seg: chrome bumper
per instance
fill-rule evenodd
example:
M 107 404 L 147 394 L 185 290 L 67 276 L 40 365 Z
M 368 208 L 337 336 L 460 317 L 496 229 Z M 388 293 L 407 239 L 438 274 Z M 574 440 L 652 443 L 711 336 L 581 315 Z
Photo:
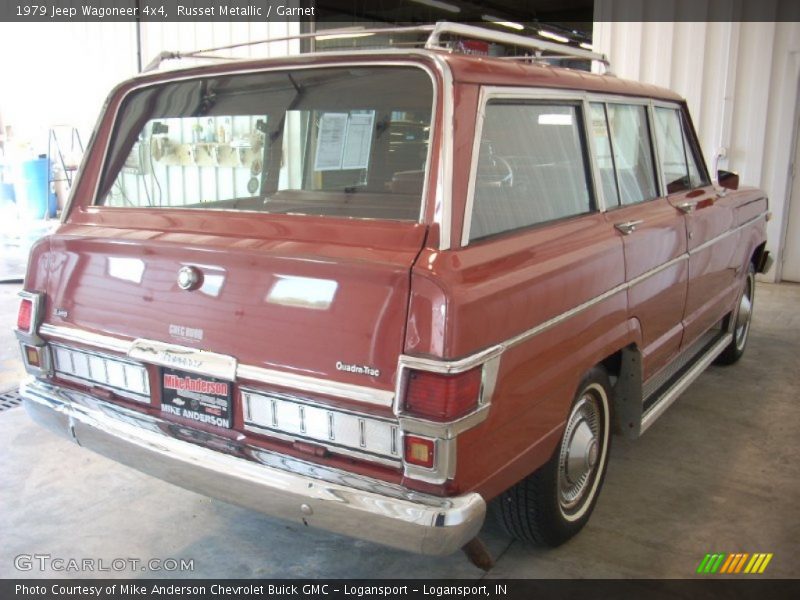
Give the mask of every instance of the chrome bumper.
M 27 411 L 36 422 L 105 456 L 143 472 L 188 489 L 270 515 L 341 534 L 427 555 L 446 555 L 459 549 L 477 534 L 484 520 L 487 505 L 479 494 L 471 493 L 457 497 L 443 498 L 411 491 L 401 486 L 307 462 L 183 426 L 112 404 L 92 396 L 33 379 L 19 388 Z

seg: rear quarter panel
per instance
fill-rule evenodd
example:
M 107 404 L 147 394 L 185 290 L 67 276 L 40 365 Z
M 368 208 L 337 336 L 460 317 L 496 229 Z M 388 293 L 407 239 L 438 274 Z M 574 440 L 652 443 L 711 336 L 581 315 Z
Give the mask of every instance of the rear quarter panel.
M 599 212 L 488 239 L 459 250 L 444 252 L 425 249 L 412 272 L 412 290 L 406 353 L 459 358 L 496 344 L 508 344 L 501 360 L 498 381 L 487 421 L 458 437 L 457 491 L 475 490 L 490 499 L 537 468 L 549 458 L 559 438 L 580 378 L 589 368 L 613 352 L 637 340 L 636 324 L 627 320 L 627 298 L 624 289 L 555 324 L 553 318 L 593 300 L 624 282 L 625 277 L 621 238 Z M 520 334 L 544 325 L 543 331 L 520 338 Z

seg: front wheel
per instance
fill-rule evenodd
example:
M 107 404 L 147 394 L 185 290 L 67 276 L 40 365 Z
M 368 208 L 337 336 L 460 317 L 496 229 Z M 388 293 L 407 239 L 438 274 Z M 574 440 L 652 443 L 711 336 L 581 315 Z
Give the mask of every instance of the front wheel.
M 715 362 L 722 365 L 729 365 L 738 361 L 744 352 L 749 335 L 753 311 L 755 295 L 755 269 L 751 262 L 746 276 L 737 307 L 731 318 L 734 318 L 733 337 L 730 343 L 717 358 Z
M 549 461 L 538 470 L 502 494 L 499 499 L 499 518 L 504 529 L 515 538 L 539 545 L 558 546 L 577 534 L 587 522 L 594 507 L 604 479 L 610 447 L 611 411 L 611 390 L 607 374 L 601 367 L 594 367 L 582 380 L 571 408 L 560 444 Z

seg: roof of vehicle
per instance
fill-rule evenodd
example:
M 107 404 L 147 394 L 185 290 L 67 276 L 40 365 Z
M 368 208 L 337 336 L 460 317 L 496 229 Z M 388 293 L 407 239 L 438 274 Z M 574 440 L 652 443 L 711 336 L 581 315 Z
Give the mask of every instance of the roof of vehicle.
M 137 84 L 147 81 L 167 81 L 174 78 L 264 68 L 287 67 L 313 64 L 326 65 L 335 63 L 400 61 L 423 62 L 440 58 L 449 66 L 453 80 L 462 83 L 490 85 L 553 88 L 586 91 L 616 95 L 640 96 L 671 101 L 683 101 L 682 97 L 671 90 L 653 85 L 622 79 L 610 74 L 597 74 L 582 70 L 554 66 L 530 60 L 515 60 L 487 56 L 463 54 L 444 50 L 417 49 L 411 50 L 389 49 L 330 52 L 307 53 L 286 57 L 224 60 L 200 66 L 147 72 L 135 77 Z
M 443 56 L 451 69 L 454 80 L 466 83 L 571 89 L 613 94 L 643 96 L 674 101 L 682 100 L 681 96 L 668 89 L 652 85 L 619 78 L 613 75 L 592 73 L 584 70 L 552 66 L 544 63 L 434 51 Z

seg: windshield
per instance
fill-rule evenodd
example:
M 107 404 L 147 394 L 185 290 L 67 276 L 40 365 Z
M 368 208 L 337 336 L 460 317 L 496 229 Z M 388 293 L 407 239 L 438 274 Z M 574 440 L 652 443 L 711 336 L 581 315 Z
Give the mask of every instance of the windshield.
M 431 79 L 424 70 L 412 67 L 337 67 L 232 75 L 180 81 L 141 89 L 128 96 L 120 110 L 102 179 L 97 204 L 114 207 L 218 209 L 366 218 L 415 220 L 419 218 L 430 132 L 433 91 Z

